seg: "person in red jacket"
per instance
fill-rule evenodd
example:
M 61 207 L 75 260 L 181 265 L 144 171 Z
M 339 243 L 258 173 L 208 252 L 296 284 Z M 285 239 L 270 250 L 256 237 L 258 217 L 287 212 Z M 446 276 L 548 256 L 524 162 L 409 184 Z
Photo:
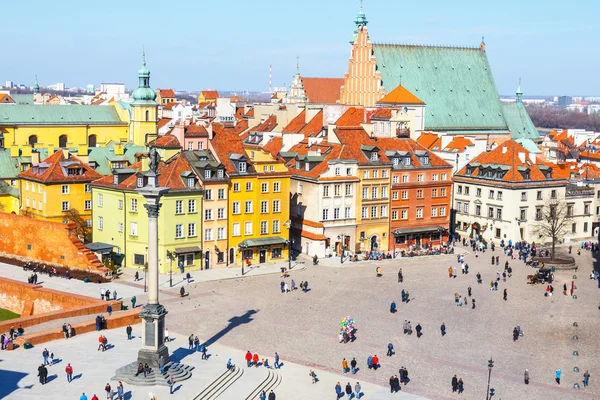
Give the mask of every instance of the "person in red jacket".
M 72 380 L 73 369 L 69 362 L 69 364 L 66 366 L 65 371 L 67 376 L 67 380 L 69 384 Z
M 99 399 L 96 395 L 95 393 L 91 400 L 99 400 Z
M 252 362 L 252 353 L 248 350 L 245 356 L 245 360 L 247 361 L 247 366 L 250 367 Z
M 259 359 L 259 357 L 257 353 L 255 353 L 253 357 L 253 362 L 255 367 L 258 367 Z
M 372 358 L 372 365 L 375 370 L 380 366 L 379 364 L 379 360 L 377 355 L 374 355 Z

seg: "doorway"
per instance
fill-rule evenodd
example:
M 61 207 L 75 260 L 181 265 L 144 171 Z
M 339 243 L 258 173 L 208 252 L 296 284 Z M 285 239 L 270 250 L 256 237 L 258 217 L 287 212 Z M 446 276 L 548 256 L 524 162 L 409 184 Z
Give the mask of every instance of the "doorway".
M 370 247 L 371 251 L 376 251 L 378 247 L 377 240 L 377 236 L 375 235 L 374 234 L 371 238 L 371 243 Z
M 261 264 L 266 262 L 266 251 L 265 249 L 261 249 L 259 252 L 259 263 L 261 263 Z
M 415 238 L 415 243 L 417 248 L 419 249 L 421 246 L 421 235 L 416 235 Z
M 232 247 L 229 252 L 229 264 L 235 264 L 235 249 Z

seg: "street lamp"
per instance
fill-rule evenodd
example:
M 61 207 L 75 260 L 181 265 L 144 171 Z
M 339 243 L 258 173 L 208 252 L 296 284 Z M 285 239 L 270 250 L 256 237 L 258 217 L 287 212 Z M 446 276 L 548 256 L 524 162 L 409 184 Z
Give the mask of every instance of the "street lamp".
M 341 253 L 340 256 L 340 263 L 343 264 L 344 260 L 344 246 L 345 236 L 347 236 L 343 233 L 337 238 L 340 238 Z
M 147 277 L 148 263 L 147 261 L 145 262 L 144 267 L 144 294 L 147 290 L 147 286 L 146 285 Z M 148 247 L 145 248 L 146 252 L 146 260 L 147 260 L 148 256 Z
M 243 277 L 244 273 L 244 260 L 245 262 L 243 255 L 243 249 L 246 247 L 241 245 L 240 244 L 238 251 L 239 249 L 240 254 L 241 264 L 241 274 Z
M 172 287 L 172 266 L 173 260 L 176 256 L 176 253 L 171 251 L 167 250 L 167 256 L 170 260 L 170 287 Z
M 491 357 L 489 361 L 488 359 L 488 368 L 489 372 L 488 377 L 488 383 L 487 387 L 486 400 L 488 400 L 491 398 L 490 395 L 490 385 L 491 373 L 494 365 L 493 360 Z
M 286 244 L 288 245 L 288 270 L 291 270 L 292 256 L 292 245 L 294 241 L 293 242 L 291 231 L 292 220 L 288 220 L 283 223 L 283 224 L 288 230 L 288 240 L 286 240 Z

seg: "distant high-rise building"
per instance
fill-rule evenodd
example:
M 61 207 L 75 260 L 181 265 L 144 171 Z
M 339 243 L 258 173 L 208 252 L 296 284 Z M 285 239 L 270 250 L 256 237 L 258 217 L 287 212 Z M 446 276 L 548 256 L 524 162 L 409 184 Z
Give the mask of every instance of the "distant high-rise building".
M 94 84 L 88 84 L 86 87 L 87 94 L 88 93 L 94 93 L 95 89 Z
M 572 103 L 572 101 L 573 101 L 571 96 L 559 96 L 558 99 L 558 106 L 562 107 L 566 107 Z
M 5 82 L 5 88 L 12 88 L 14 86 L 14 82 L 9 80 Z

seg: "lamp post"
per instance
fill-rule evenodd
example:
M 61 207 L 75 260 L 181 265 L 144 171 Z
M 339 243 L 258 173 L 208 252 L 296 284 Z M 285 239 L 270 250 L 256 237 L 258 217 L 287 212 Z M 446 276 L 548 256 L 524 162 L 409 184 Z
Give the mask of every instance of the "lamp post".
M 147 289 L 147 288 L 146 284 L 147 280 L 148 261 L 148 247 L 145 248 L 146 252 L 146 261 L 144 265 L 144 293 L 146 293 Z
M 341 247 L 340 262 L 342 265 L 344 261 L 344 246 L 345 236 L 347 236 L 343 233 L 338 237 L 342 238 L 340 240 Z
M 291 219 L 286 221 L 282 224 L 288 229 L 288 240 L 286 240 L 286 244 L 288 245 L 288 270 L 291 270 L 292 266 L 291 267 L 292 259 L 292 248 L 293 240 L 291 234 L 291 227 L 292 223 Z
M 244 247 L 240 245 L 239 249 L 241 262 L 241 274 L 243 277 L 244 273 L 244 260 L 245 262 L 243 255 L 243 251 Z
M 176 256 L 176 253 L 167 250 L 167 257 L 169 258 L 170 262 L 170 287 L 172 287 L 172 266 L 173 260 Z
M 489 361 L 488 359 L 488 368 L 489 372 L 488 377 L 488 383 L 487 387 L 486 400 L 489 400 L 490 398 L 490 387 L 491 373 L 494 365 L 493 360 L 491 357 Z

